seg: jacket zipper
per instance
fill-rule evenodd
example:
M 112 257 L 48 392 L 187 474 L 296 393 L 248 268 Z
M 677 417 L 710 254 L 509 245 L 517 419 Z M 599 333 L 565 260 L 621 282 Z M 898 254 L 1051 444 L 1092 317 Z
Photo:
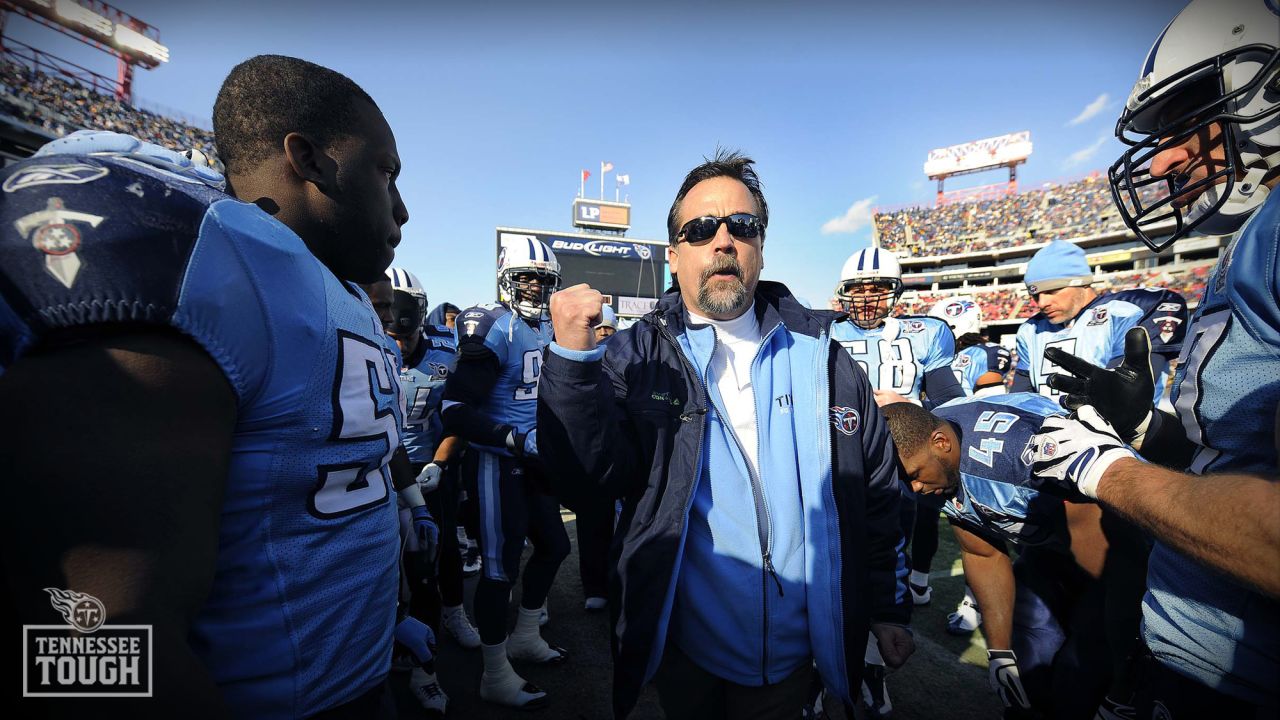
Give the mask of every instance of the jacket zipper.
M 762 560 L 762 639 L 761 674 L 763 684 L 768 684 L 767 672 L 769 655 L 769 579 L 773 579 L 780 597 L 784 596 L 783 589 L 772 561 L 772 527 L 771 518 L 762 482 L 752 464 L 748 462 L 745 447 L 738 436 L 730 419 L 716 408 L 744 460 L 755 505 L 758 538 Z M 753 378 L 752 383 L 753 429 L 757 438 L 756 464 L 759 463 L 758 411 Z M 763 335 L 749 366 L 749 373 L 753 371 L 761 351 L 776 329 L 776 325 L 769 332 Z
M 834 546 L 836 559 L 835 568 L 839 573 L 840 580 L 837 586 L 837 592 L 833 606 L 836 622 L 836 640 L 840 650 L 835 655 L 836 661 L 841 665 L 846 682 L 849 676 L 846 656 L 847 650 L 844 646 L 844 629 L 843 606 L 845 575 L 843 565 L 839 511 L 835 495 L 835 464 L 834 449 L 831 442 L 831 431 L 828 425 L 829 421 L 824 412 L 819 423 L 819 437 L 827 451 L 830 465 L 831 482 L 828 483 L 828 496 L 832 511 L 836 516 L 836 539 Z M 816 354 L 818 361 L 817 375 L 821 384 L 819 397 L 824 397 L 831 401 L 831 390 L 829 378 L 829 351 L 825 354 L 820 351 Z M 819 334 L 819 347 L 824 349 L 829 341 L 827 333 L 824 331 Z M 849 692 L 857 692 L 856 688 L 850 687 Z

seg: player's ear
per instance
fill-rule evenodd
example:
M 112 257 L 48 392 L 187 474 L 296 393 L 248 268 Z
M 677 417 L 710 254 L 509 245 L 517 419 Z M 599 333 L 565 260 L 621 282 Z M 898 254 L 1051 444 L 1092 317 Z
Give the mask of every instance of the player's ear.
M 952 444 L 951 440 L 941 428 L 935 428 L 932 432 L 930 439 L 932 444 L 939 454 L 944 456 L 950 453 L 952 448 Z
M 323 193 L 328 194 L 335 186 L 337 165 L 333 158 L 328 155 L 321 146 L 303 133 L 291 132 L 284 139 L 284 154 L 294 175 L 304 182 L 313 184 Z

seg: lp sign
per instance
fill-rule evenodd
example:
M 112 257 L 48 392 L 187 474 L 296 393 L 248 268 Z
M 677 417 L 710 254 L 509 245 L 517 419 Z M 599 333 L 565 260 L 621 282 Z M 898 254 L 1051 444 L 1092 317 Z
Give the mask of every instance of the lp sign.
M 629 228 L 630 205 L 625 203 L 618 203 L 596 200 L 588 200 L 579 198 L 574 201 L 573 210 L 573 225 L 577 227 L 618 230 L 625 230 Z

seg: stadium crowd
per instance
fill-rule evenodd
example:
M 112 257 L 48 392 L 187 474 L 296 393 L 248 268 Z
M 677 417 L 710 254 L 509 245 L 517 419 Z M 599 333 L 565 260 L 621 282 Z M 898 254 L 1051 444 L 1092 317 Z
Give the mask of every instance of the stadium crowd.
M 1016 319 L 1025 319 L 1035 315 L 1038 309 L 1021 285 L 994 290 L 984 289 L 959 290 L 953 293 L 940 293 L 918 292 L 903 295 L 894 312 L 901 315 L 924 315 L 936 304 L 955 294 L 971 296 L 979 306 L 984 323 Z M 1113 291 L 1142 287 L 1163 287 L 1174 291 L 1186 298 L 1193 307 L 1203 291 L 1212 262 L 1169 272 L 1162 270 L 1109 274 L 1101 278 L 1102 284 Z
M 0 63 L 0 110 L 24 122 L 41 127 L 58 137 L 82 129 L 90 128 L 124 133 L 172 149 L 196 149 L 206 154 L 218 166 L 213 133 L 144 109 L 136 108 L 112 96 L 98 92 L 68 78 L 46 73 L 5 58 Z
M 1095 174 L 1079 180 L 997 198 L 970 202 L 956 202 L 934 207 L 915 207 L 875 214 L 873 220 L 881 246 L 913 257 L 958 254 L 997 249 L 1030 242 L 1087 236 L 1106 229 L 1122 230 L 1124 226 L 1113 204 L 1110 187 L 1104 178 Z M 1143 189 L 1143 196 L 1147 201 L 1163 192 L 1160 188 L 1151 187 Z
M 927 604 L 941 511 L 959 544 L 968 592 L 944 629 L 984 635 L 990 687 L 1010 720 L 1273 718 L 1280 716 L 1280 558 L 1279 407 L 1278 192 L 1230 218 L 1231 248 L 1214 264 L 1097 276 L 1078 244 L 1049 241 L 1030 258 L 1021 285 L 981 292 L 977 304 L 934 292 L 903 298 L 902 268 L 892 249 L 868 247 L 845 260 L 832 312 L 807 309 L 781 282 L 761 281 L 770 209 L 752 159 L 724 149 L 687 171 L 666 218 L 673 285 L 644 319 L 621 331 L 604 295 L 584 282 L 566 288 L 554 252 L 537 238 L 511 233 L 500 237 L 496 302 L 428 309 L 429 273 L 392 264 L 410 211 L 401 195 L 395 134 L 373 98 L 343 74 L 297 58 L 260 54 L 233 67 L 218 93 L 213 115 L 221 171 L 179 150 L 196 144 L 212 159 L 215 138 L 57 79 L 5 66 L 0 91 L 6 110 L 61 135 L 92 126 L 0 171 L 0 407 L 0 441 L 15 511 L 0 527 L 9 602 L 24 629 L 81 635 L 145 627 L 155 675 L 117 707 L 131 717 L 395 718 L 394 685 L 443 718 L 452 678 L 437 656 L 437 638 L 450 637 L 479 669 L 478 696 L 492 708 L 542 709 L 551 694 L 523 677 L 530 665 L 573 666 L 545 605 L 571 547 L 561 506 L 577 512 L 584 613 L 609 609 L 613 716 L 626 719 L 650 685 L 668 719 L 892 718 L 891 673 L 914 655 L 913 607 Z M 1146 65 L 1175 76 L 1155 99 L 1135 92 L 1119 122 L 1158 156 L 1148 172 L 1175 177 L 1226 155 L 1224 123 L 1243 139 L 1232 159 L 1278 188 L 1280 141 L 1239 118 L 1280 109 L 1273 94 L 1244 92 L 1280 76 L 1280 16 L 1197 0 L 1167 26 Z M 1112 221 L 1104 182 L 1093 179 L 1001 200 L 877 218 L 883 241 L 945 249 L 978 247 L 969 239 L 1091 232 Z M 67 676 L 61 643 L 37 641 L 32 676 L 45 667 L 43 685 L 142 684 L 140 674 Z M 1202 77 L 1175 74 L 1196 44 L 1208 46 L 1222 94 L 1218 116 L 1205 112 Z M 1014 357 L 981 334 L 983 320 L 1021 318 Z M 1138 217 L 1124 225 L 1155 252 L 1163 250 Z M 1270 66 L 1220 48 L 1228 36 L 1246 52 L 1269 52 Z M 1205 188 L 1183 182 L 1177 207 L 1191 207 Z M 468 608 L 462 585 L 470 561 L 479 576 Z M 1212 351 L 1181 353 L 1183 344 L 1212 334 Z M 1171 366 L 1187 379 L 1168 397 Z

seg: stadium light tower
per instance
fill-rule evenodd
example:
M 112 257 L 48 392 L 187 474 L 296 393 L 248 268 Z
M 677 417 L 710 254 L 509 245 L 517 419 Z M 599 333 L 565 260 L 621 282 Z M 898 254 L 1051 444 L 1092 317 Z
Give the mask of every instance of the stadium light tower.
M 931 150 L 923 168 L 928 178 L 937 181 L 936 205 L 941 206 L 949 202 L 974 200 L 993 195 L 1009 195 L 1017 193 L 1017 181 L 1016 168 L 1027 160 L 1032 150 L 1029 130 Z M 1008 168 L 1008 182 L 1004 186 L 990 185 L 947 194 L 944 188 L 945 180 L 950 177 L 983 172 L 1000 168 Z
M 160 43 L 158 29 L 100 0 L 0 0 L 0 32 L 7 26 L 8 13 L 15 13 L 116 57 L 118 62 L 116 79 L 113 83 L 105 77 L 0 33 L 0 50 L 7 56 L 12 56 L 38 69 L 44 66 L 92 85 L 96 89 L 100 81 L 107 85 L 118 99 L 132 103 L 133 70 L 137 65 L 150 70 L 169 60 L 169 49 Z

